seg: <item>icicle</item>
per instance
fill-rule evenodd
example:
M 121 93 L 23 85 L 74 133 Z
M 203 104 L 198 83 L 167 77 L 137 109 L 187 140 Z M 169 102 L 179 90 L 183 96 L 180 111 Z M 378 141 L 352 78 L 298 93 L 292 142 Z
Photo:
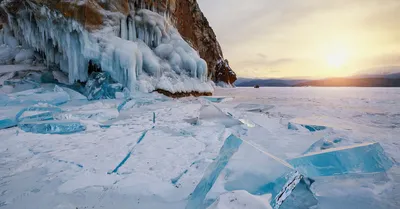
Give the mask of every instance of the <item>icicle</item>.
M 4 29 L 1 29 L 0 32 L 0 45 L 4 44 Z
M 126 18 L 122 18 L 120 22 L 120 37 L 125 40 L 128 40 L 128 25 L 127 20 Z
M 137 40 L 136 39 L 136 28 L 135 23 L 130 15 L 129 17 L 128 15 L 128 40 L 133 41 Z

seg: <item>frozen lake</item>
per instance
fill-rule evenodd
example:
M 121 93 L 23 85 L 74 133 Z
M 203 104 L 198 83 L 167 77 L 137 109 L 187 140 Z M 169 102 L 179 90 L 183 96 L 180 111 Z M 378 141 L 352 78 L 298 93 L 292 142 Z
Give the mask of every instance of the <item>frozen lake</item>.
M 88 102 L 76 93 L 66 91 L 70 96 L 70 101 L 59 106 L 62 111 L 55 114 L 55 121 L 76 122 L 86 126 L 85 131 L 67 135 L 27 133 L 18 127 L 0 130 L 0 209 L 20 208 L 61 208 L 185 208 L 189 196 L 206 173 L 208 167 L 217 159 L 226 138 L 231 134 L 235 134 L 249 141 L 260 150 L 284 160 L 295 158 L 302 154 L 378 141 L 395 165 L 386 172 L 360 173 L 320 177 L 315 177 L 311 189 L 318 201 L 316 208 L 327 209 L 341 208 L 385 209 L 400 207 L 400 141 L 400 88 L 236 88 L 232 89 L 217 89 L 213 98 L 217 103 L 212 103 L 204 98 L 186 98 L 174 100 L 158 95 L 139 94 L 122 106 L 123 99 L 96 101 Z M 225 193 L 209 208 L 269 208 L 268 197 L 258 197 L 240 192 Z M 268 170 L 269 162 L 251 159 L 249 164 Z M 11 113 L 17 107 L 0 106 L 2 116 Z M 300 126 L 311 125 L 318 131 L 310 131 Z M 293 130 L 288 129 L 289 123 L 300 128 Z M 36 114 L 34 110 L 23 117 Z M 234 124 L 239 119 L 244 125 Z M 45 86 L 50 90 L 54 86 Z M 217 187 L 211 191 L 219 191 Z M 59 89 L 55 94 L 61 94 Z M 226 114 L 232 117 L 225 118 Z

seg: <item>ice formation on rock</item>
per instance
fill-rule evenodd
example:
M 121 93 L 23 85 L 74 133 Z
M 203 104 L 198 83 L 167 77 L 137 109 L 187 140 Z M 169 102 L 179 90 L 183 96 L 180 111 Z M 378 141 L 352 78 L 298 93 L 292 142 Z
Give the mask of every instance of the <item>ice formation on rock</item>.
M 22 43 L 15 38 L 13 31 L 11 31 L 9 27 L 5 27 L 0 30 L 0 65 L 19 64 L 33 64 L 37 62 L 35 61 L 40 61 L 40 57 L 33 49 L 23 42 Z
M 91 74 L 86 84 L 85 89 L 85 94 L 89 100 L 111 99 L 115 99 L 116 97 L 116 93 L 119 92 L 123 92 L 123 86 L 117 83 L 113 83 L 111 77 L 110 79 L 110 75 L 106 72 L 98 73 L 96 72 Z
M 77 81 L 86 82 L 89 76 L 89 63 L 98 66 L 101 70 L 109 73 L 112 78 L 132 91 L 139 90 L 149 92 L 159 89 L 163 89 L 172 93 L 193 91 L 202 92 L 212 92 L 213 88 L 208 80 L 207 64 L 191 46 L 183 40 L 178 31 L 160 14 L 144 9 L 135 8 L 126 16 L 120 13 L 112 14 L 109 21 L 105 21 L 102 28 L 90 32 L 79 23 L 74 20 L 66 18 L 61 13 L 36 4 L 32 4 L 28 2 L 25 9 L 18 12 L 16 16 L 9 15 L 8 19 L 11 30 L 2 30 L 7 34 L 12 32 L 17 39 L 10 35 L 1 36 L 2 42 L 7 41 L 8 45 L 15 48 L 20 43 L 31 46 L 37 51 L 41 52 L 45 55 L 47 66 L 56 65 L 64 72 L 68 74 L 70 84 Z M 24 58 L 33 56 L 34 52 L 26 49 L 15 56 L 15 60 L 28 60 Z M 119 19 L 119 25 L 115 25 L 115 18 Z

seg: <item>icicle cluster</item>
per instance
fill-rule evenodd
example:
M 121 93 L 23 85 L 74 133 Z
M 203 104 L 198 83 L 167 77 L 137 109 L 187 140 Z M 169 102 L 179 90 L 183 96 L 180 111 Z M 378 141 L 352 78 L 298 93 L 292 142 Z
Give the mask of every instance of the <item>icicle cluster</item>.
M 205 61 L 199 57 L 198 53 L 186 42 L 182 38 L 175 28 L 169 25 L 161 15 L 147 10 L 140 10 L 132 19 L 131 15 L 121 20 L 121 38 L 128 40 L 137 42 L 143 54 L 143 59 L 144 69 L 151 75 L 159 75 L 161 74 L 160 70 L 167 70 L 172 69 L 178 74 L 188 72 L 191 77 L 197 78 L 204 82 L 207 80 L 207 65 Z M 162 62 L 166 62 L 167 65 L 161 66 Z M 157 62 L 157 59 L 161 59 L 162 61 Z M 149 49 L 152 49 L 152 53 Z
M 74 20 L 64 18 L 60 13 L 52 11 L 44 7 L 19 12 L 17 17 L 9 17 L 9 23 L 16 36 L 37 50 L 45 54 L 48 65 L 57 65 L 63 72 L 68 73 L 70 83 L 77 81 L 86 81 L 88 77 L 88 68 L 89 62 L 96 64 L 104 71 L 109 72 L 113 78 L 131 90 L 138 89 L 138 80 L 145 78 L 150 78 L 147 90 L 156 90 L 158 83 L 164 83 L 160 87 L 169 86 L 166 90 L 174 92 L 183 91 L 212 91 L 209 83 L 204 85 L 207 80 L 207 64 L 189 44 L 184 41 L 176 29 L 167 22 L 166 18 L 154 12 L 143 9 L 121 18 L 119 28 L 109 26 L 95 32 L 89 32 Z M 185 89 L 188 83 L 193 83 L 197 83 Z M 40 16 L 37 15 L 36 11 L 40 11 Z M 117 35 L 112 31 L 118 31 Z M 189 81 L 183 80 L 189 77 Z M 175 88 L 178 84 L 179 88 Z

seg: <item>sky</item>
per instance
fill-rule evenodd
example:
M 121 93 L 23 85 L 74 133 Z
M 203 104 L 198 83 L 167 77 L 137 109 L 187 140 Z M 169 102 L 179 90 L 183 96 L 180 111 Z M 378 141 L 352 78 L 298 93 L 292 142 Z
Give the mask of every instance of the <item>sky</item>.
M 350 76 L 357 74 L 366 74 L 385 71 L 400 71 L 400 0 L 198 0 L 199 5 L 213 28 L 222 47 L 225 57 L 239 77 L 260 78 L 317 78 Z

